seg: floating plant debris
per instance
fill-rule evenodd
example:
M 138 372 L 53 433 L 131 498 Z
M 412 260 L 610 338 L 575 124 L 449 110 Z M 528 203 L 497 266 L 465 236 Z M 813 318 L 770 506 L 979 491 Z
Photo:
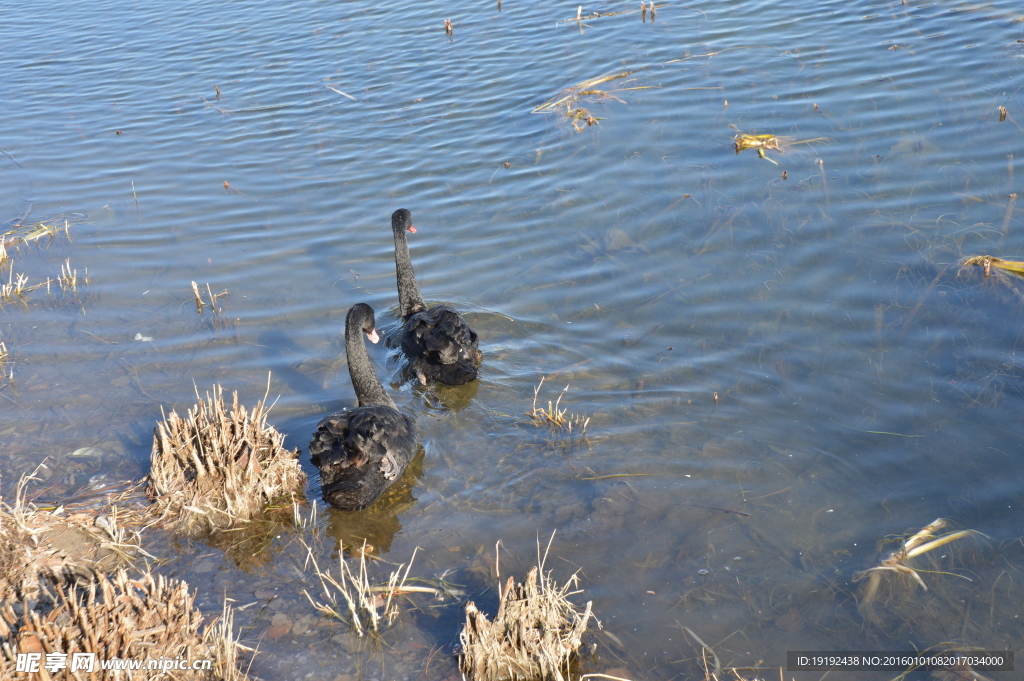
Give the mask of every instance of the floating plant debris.
M 983 268 L 985 278 L 989 278 L 992 273 L 992 268 L 994 267 L 1000 270 L 1024 277 L 1024 261 L 1020 261 L 1004 260 L 997 257 L 986 255 L 965 257 L 961 262 L 961 267 L 978 266 Z
M 959 265 L 963 268 L 974 266 L 981 267 L 984 274 L 984 279 L 989 279 L 998 284 L 1000 289 L 1016 297 L 1012 299 L 1024 302 L 1024 262 L 1020 261 L 1005 260 L 997 257 L 986 255 L 970 256 L 963 259 Z
M 622 103 L 626 102 L 610 93 L 633 90 L 648 89 L 654 86 L 639 86 L 608 91 L 594 88 L 598 85 L 628 77 L 634 71 L 623 71 L 586 80 L 574 86 L 565 89 L 561 96 L 539 105 L 533 109 L 530 113 L 547 113 L 560 112 L 571 121 L 573 128 L 578 132 L 584 128 L 576 121 L 581 120 L 590 126 L 602 119 L 593 117 L 588 110 L 576 105 L 580 101 L 599 101 L 609 99 Z
M 758 135 L 752 135 L 740 133 L 734 137 L 734 144 L 736 155 L 747 149 L 756 149 L 757 153 L 760 158 L 765 159 L 778 166 L 776 161 L 768 157 L 765 152 L 768 150 L 774 150 L 783 153 L 779 139 L 775 136 L 770 134 Z
M 23 220 L 17 223 L 0 233 L 0 247 L 5 246 L 9 247 L 24 243 L 30 243 L 46 237 L 52 240 L 62 231 L 70 240 L 70 226 L 86 221 L 87 215 L 78 213 L 60 213 L 32 223 L 27 223 Z

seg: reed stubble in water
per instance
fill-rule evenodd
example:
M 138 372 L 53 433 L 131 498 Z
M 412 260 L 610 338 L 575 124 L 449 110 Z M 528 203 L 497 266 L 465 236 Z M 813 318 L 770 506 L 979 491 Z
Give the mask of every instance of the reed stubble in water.
M 554 581 L 550 572 L 544 572 L 544 559 L 539 560 L 539 565 L 531 568 L 523 582 L 518 584 L 510 576 L 501 592 L 499 610 L 492 621 L 470 601 L 466 605 L 466 621 L 460 636 L 459 665 L 464 677 L 473 681 L 502 681 L 551 680 L 564 681 L 571 677 L 571 669 L 592 614 L 592 602 L 587 602 L 582 613 L 567 597 L 578 593 L 578 574 L 573 574 L 561 587 Z
M 222 388 L 217 384 L 212 395 L 208 394 L 182 418 L 173 412 L 156 426 L 151 456 L 151 472 L 148 479 L 148 494 L 155 504 L 161 520 L 178 532 L 193 535 L 231 527 L 256 517 L 271 502 L 282 497 L 301 494 L 306 480 L 299 463 L 299 449 L 289 450 L 283 446 L 284 436 L 266 422 L 265 400 L 260 400 L 251 411 L 240 405 L 235 392 L 230 410 L 225 406 Z
M 130 578 L 125 570 L 119 570 L 113 577 L 97 575 L 93 580 L 56 584 L 30 606 L 28 600 L 19 602 L 12 593 L 0 602 L 0 663 L 14 667 L 18 653 L 61 653 L 67 656 L 65 668 L 40 677 L 60 681 L 85 678 L 84 671 L 70 672 L 74 653 L 96 653 L 95 670 L 86 678 L 107 681 L 128 678 L 123 670 L 99 670 L 99 660 L 128 659 L 210 661 L 210 669 L 169 671 L 143 669 L 132 673 L 130 679 L 170 679 L 240 681 L 249 678 L 238 669 L 238 645 L 232 633 L 232 610 L 225 604 L 221 619 L 203 626 L 204 614 L 194 606 L 195 595 L 185 582 L 154 575 L 147 571 L 136 578 Z
M 89 578 L 97 571 L 107 571 L 124 565 L 136 556 L 140 549 L 140 534 L 133 527 L 140 526 L 148 516 L 148 510 L 131 501 L 131 497 L 137 496 L 138 486 L 130 485 L 98 502 L 69 500 L 57 507 L 38 505 L 28 500 L 27 486 L 41 479 L 32 474 L 22 476 L 15 488 L 13 501 L 0 501 L 0 597 L 9 594 L 32 598 L 37 596 L 41 588 L 40 580 L 49 579 L 59 581 L 69 578 Z

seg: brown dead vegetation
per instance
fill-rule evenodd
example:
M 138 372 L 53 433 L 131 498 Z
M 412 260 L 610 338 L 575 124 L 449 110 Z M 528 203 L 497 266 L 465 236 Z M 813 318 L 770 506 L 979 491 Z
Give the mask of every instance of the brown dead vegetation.
M 96 571 L 108 571 L 126 564 L 141 551 L 139 533 L 134 527 L 140 526 L 147 514 L 140 504 L 129 501 L 132 496 L 138 496 L 138 487 L 130 486 L 92 503 L 70 503 L 58 506 L 41 506 L 26 500 L 26 486 L 37 478 L 30 475 L 21 477 L 12 502 L 0 501 L 0 595 L 16 593 L 30 595 L 38 593 L 41 578 L 61 580 L 70 577 L 89 577 Z
M 539 560 L 539 566 L 531 568 L 522 584 L 517 584 L 511 576 L 501 592 L 499 610 L 492 621 L 470 601 L 466 606 L 466 622 L 460 635 L 461 651 L 459 657 L 460 668 L 465 678 L 475 681 L 565 681 L 570 678 L 573 663 L 592 614 L 590 601 L 581 612 L 567 597 L 578 593 L 578 575 L 574 574 L 560 587 L 552 578 L 550 572 L 544 573 L 544 560 Z
M 306 480 L 299 464 L 299 449 L 289 450 L 283 447 L 284 436 L 267 423 L 265 399 L 258 402 L 250 412 L 240 405 L 235 392 L 230 410 L 225 406 L 222 387 L 216 385 L 212 396 L 208 394 L 182 418 L 172 411 L 155 429 L 148 486 L 149 497 L 154 501 L 160 521 L 179 533 L 194 535 L 230 528 L 256 517 L 273 501 L 301 494 Z
M 39 653 L 46 659 L 53 653 L 67 655 L 65 668 L 48 673 L 41 665 L 38 678 L 59 681 L 86 678 L 105 681 L 127 679 L 174 679 L 240 681 L 249 677 L 238 670 L 238 646 L 232 634 L 232 612 L 226 605 L 221 618 L 203 627 L 203 614 L 194 607 L 194 596 L 185 582 L 147 573 L 131 579 L 123 569 L 111 577 L 97 575 L 94 579 L 44 583 L 38 598 L 20 600 L 10 591 L 0 602 L 0 657 L 5 665 L 13 665 L 18 653 Z M 175 670 L 171 677 L 166 670 L 101 670 L 99 661 L 113 659 L 212 661 L 211 668 L 206 670 Z M 74 653 L 96 653 L 94 672 L 71 671 Z

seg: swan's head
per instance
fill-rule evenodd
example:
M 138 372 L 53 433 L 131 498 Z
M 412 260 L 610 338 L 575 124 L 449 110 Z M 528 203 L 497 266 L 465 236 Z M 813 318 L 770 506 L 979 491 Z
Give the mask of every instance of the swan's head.
M 357 328 L 364 333 L 372 343 L 376 343 L 380 340 L 375 328 L 375 314 L 373 309 L 368 304 L 362 303 L 358 303 L 349 310 L 346 320 L 346 328 Z
M 395 234 L 398 235 L 403 231 L 407 231 L 411 233 L 416 233 L 416 229 L 412 224 L 411 214 L 409 210 L 405 209 L 397 209 L 392 216 L 392 227 Z

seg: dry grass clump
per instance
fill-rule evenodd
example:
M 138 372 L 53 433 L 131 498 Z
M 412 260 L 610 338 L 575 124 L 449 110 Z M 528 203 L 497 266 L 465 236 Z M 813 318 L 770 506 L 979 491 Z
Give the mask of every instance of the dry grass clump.
M 51 242 L 63 231 L 70 242 L 70 226 L 84 221 L 87 216 L 80 214 L 60 214 L 35 223 L 25 223 L 24 218 L 5 231 L 0 231 L 0 270 L 9 269 L 7 283 L 0 283 L 0 310 L 7 304 L 12 304 L 27 310 L 28 303 L 27 294 L 44 286 L 50 291 L 50 279 L 30 286 L 26 274 L 14 274 L 13 267 L 12 249 L 17 251 L 22 244 L 30 244 L 46 238 Z M 63 291 L 69 286 L 77 303 L 81 302 L 78 298 L 78 285 L 89 283 L 87 269 L 81 278 L 70 266 L 70 260 L 66 260 L 61 270 L 61 275 L 57 280 Z
M 148 480 L 148 495 L 155 503 L 160 520 L 179 532 L 192 535 L 228 528 L 256 517 L 275 499 L 300 493 L 306 481 L 299 464 L 299 449 L 289 450 L 283 447 L 284 436 L 266 423 L 265 399 L 258 402 L 250 413 L 239 403 L 236 391 L 230 411 L 225 406 L 222 388 L 216 385 L 212 396 L 208 393 L 205 401 L 201 399 L 183 418 L 173 412 L 156 426 L 151 457 L 151 470 Z
M 18 482 L 13 503 L 0 502 L 0 597 L 10 594 L 31 597 L 39 591 L 41 578 L 61 579 L 71 576 L 91 576 L 93 572 L 111 570 L 128 562 L 141 551 L 139 532 L 131 527 L 141 525 L 147 513 L 131 503 L 118 505 L 138 490 L 131 486 L 117 494 L 111 494 L 97 503 L 71 503 L 54 507 L 41 507 L 26 500 L 25 487 L 38 478 L 27 474 Z
M 32 287 L 26 287 L 28 280 L 24 274 L 17 274 L 16 279 L 13 268 L 9 271 L 8 282 L 4 284 L 0 284 L 0 309 L 5 303 L 18 305 L 22 307 L 27 307 L 25 299 L 27 293 L 32 290 Z
M 77 269 L 73 269 L 70 264 L 70 258 L 68 258 L 62 266 L 60 275 L 57 280 L 60 287 L 63 292 L 70 292 L 77 297 L 79 284 L 88 285 L 89 283 L 88 269 L 85 270 L 83 276 L 79 278 Z
M 64 669 L 39 676 L 59 681 L 84 678 L 113 681 L 130 678 L 126 670 L 101 670 L 100 661 L 115 658 L 142 660 L 143 669 L 130 672 L 131 679 L 176 679 L 240 681 L 249 677 L 238 670 L 238 645 L 232 634 L 232 614 L 226 603 L 222 617 L 216 623 L 203 627 L 203 614 L 194 607 L 194 596 L 185 582 L 146 573 L 137 578 L 129 578 L 125 570 L 120 570 L 111 578 L 100 576 L 86 584 L 68 582 L 54 587 L 35 603 L 5 599 L 0 602 L 0 656 L 13 665 L 18 653 L 42 653 L 41 667 L 51 653 L 66 654 Z M 170 675 L 166 669 L 146 669 L 146 659 L 156 661 L 187 660 L 191 662 L 211 660 L 210 670 L 175 669 Z M 75 653 L 96 653 L 92 674 L 82 670 L 71 671 Z
M 522 584 L 517 584 L 510 576 L 501 594 L 498 612 L 492 622 L 470 601 L 466 606 L 466 621 L 460 636 L 461 651 L 459 657 L 460 669 L 465 677 L 474 681 L 566 681 L 592 614 L 590 601 L 581 613 L 567 597 L 578 593 L 578 575 L 574 574 L 560 587 L 552 578 L 550 572 L 544 573 L 544 560 L 539 560 L 539 566 L 531 568 Z

